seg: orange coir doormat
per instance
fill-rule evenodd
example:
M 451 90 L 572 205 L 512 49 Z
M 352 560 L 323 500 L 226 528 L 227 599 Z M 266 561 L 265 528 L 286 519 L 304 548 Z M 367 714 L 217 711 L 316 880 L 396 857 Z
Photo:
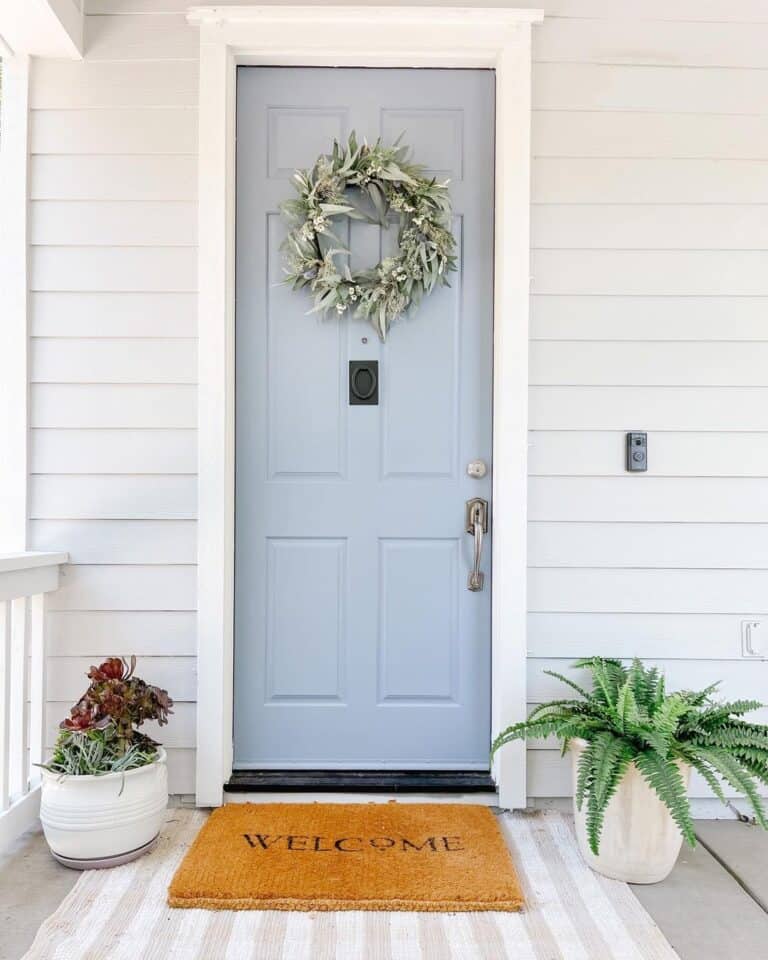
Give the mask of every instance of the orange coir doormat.
M 489 911 L 516 911 L 523 905 L 523 897 L 506 844 L 490 809 L 477 805 L 384 803 L 348 804 L 299 803 L 295 804 L 230 804 L 214 811 L 198 835 L 170 884 L 168 902 L 171 907 L 280 910 Z

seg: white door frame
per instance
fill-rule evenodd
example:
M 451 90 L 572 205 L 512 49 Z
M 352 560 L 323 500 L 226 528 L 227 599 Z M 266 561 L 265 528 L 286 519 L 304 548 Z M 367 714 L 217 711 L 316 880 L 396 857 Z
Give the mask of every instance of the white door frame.
M 526 716 L 526 531 L 529 256 L 531 25 L 544 19 L 541 11 L 498 8 L 289 6 L 259 6 L 190 8 L 188 20 L 200 28 L 199 171 L 199 452 L 197 804 L 216 807 L 223 802 L 223 785 L 232 772 L 233 696 L 234 500 L 235 158 L 235 118 L 236 68 L 239 64 L 325 66 L 494 68 L 496 73 L 494 348 L 492 675 L 491 710 L 493 732 Z M 504 749 L 492 767 L 503 807 L 522 807 L 526 804 L 525 747 L 520 742 Z

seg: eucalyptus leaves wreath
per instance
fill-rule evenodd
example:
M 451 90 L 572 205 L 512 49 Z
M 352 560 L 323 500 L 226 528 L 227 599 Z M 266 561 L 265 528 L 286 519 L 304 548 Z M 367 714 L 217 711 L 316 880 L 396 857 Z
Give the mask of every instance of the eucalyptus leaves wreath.
M 334 141 L 332 154 L 319 156 L 311 170 L 297 170 L 292 177 L 299 196 L 283 203 L 281 209 L 291 226 L 283 247 L 286 254 L 286 281 L 295 290 L 308 287 L 315 299 L 310 313 L 352 312 L 369 320 L 383 341 L 392 322 L 406 313 L 438 285 L 448 285 L 447 274 L 456 269 L 456 242 L 451 232 L 451 206 L 447 183 L 423 176 L 424 167 L 408 161 L 409 148 L 396 141 L 394 145 L 358 143 L 354 131 L 345 146 Z M 351 253 L 331 228 L 334 220 L 342 216 L 387 226 L 391 210 L 399 215 L 398 253 L 384 259 L 371 269 L 353 273 L 347 263 L 338 264 Z M 349 200 L 349 188 L 357 188 L 370 199 L 374 217 Z

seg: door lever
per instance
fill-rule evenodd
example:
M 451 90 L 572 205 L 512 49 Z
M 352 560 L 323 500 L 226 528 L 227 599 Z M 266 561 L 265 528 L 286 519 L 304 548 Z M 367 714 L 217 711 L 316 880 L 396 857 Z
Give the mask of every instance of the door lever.
M 475 592 L 482 591 L 484 586 L 484 575 L 480 570 L 480 564 L 484 539 L 484 535 L 488 529 L 488 502 L 481 498 L 474 498 L 466 501 L 466 532 L 474 537 L 473 568 L 469 575 L 468 582 L 468 590 Z

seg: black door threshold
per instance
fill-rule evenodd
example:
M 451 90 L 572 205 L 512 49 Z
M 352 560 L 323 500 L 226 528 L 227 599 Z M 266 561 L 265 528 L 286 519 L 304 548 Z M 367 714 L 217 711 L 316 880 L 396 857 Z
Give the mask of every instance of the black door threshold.
M 423 792 L 453 791 L 462 792 L 495 791 L 495 784 L 489 773 L 474 771 L 379 771 L 373 770 L 355 771 L 299 770 L 237 770 L 223 788 L 228 792 L 282 791 L 317 791 L 321 792 L 352 791 Z

